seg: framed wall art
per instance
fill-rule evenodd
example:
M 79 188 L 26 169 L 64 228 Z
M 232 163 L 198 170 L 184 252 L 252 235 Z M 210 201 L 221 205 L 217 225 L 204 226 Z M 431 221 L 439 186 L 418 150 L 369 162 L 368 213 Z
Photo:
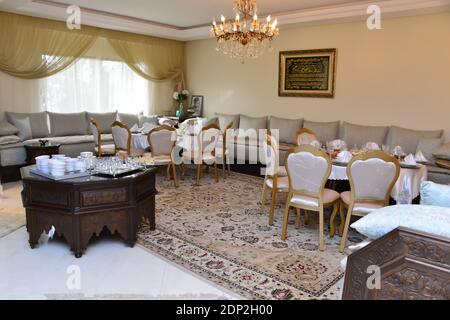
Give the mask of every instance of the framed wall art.
M 334 98 L 335 88 L 336 54 L 336 49 L 319 49 L 317 50 L 285 51 L 279 53 L 279 96 L 304 97 Z

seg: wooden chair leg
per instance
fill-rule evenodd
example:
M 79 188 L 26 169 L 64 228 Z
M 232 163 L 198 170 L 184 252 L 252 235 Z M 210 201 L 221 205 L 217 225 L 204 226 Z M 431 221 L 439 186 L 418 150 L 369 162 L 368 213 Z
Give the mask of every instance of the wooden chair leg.
M 324 211 L 323 206 L 321 206 L 319 214 L 319 249 L 320 251 L 324 251 Z
M 307 210 L 304 210 L 304 223 L 305 225 L 309 225 L 309 214 Z
M 171 164 L 167 165 L 166 172 L 167 179 L 170 180 L 171 179 L 170 170 L 170 165 Z
M 260 208 L 260 214 L 262 215 L 264 212 L 265 201 L 266 181 L 267 177 L 265 177 L 262 190 L 260 199 L 261 203 Z
M 330 218 L 329 222 L 330 232 L 330 238 L 333 238 L 335 234 L 336 229 L 335 226 L 335 218 L 337 214 L 338 210 L 339 204 L 337 201 L 333 206 L 333 210 L 331 215 Z
M 185 166 L 183 162 L 180 164 L 181 178 L 181 180 L 185 180 Z
M 219 182 L 219 177 L 217 165 L 217 162 L 214 162 L 214 174 L 216 182 Z
M 197 172 L 196 185 L 198 186 L 200 185 L 199 181 L 200 183 L 201 174 L 202 164 L 198 164 L 197 167 Z
M 226 158 L 227 157 L 223 156 L 222 165 L 222 174 L 223 178 L 226 178 Z
M 350 223 L 353 209 L 353 207 L 351 204 L 348 209 L 344 228 L 339 251 L 342 253 L 343 253 L 345 249 L 347 236 Z
M 227 161 L 228 173 L 229 174 L 231 174 L 231 169 L 229 161 Z
M 286 204 L 286 206 L 284 211 L 284 215 L 282 225 L 281 239 L 284 241 L 286 240 L 287 236 L 287 231 L 289 216 L 290 206 L 288 201 Z
M 177 189 L 179 186 L 179 184 L 177 180 L 176 168 L 174 163 L 171 163 L 173 174 L 174 184 Z
M 300 208 L 296 208 L 296 212 L 295 227 L 297 229 L 299 229 L 301 224 L 301 210 Z
M 272 192 L 272 198 L 270 210 L 269 215 L 269 225 L 272 226 L 274 221 L 274 213 L 277 197 L 277 189 L 274 189 L 273 187 L 271 194 Z
M 345 207 L 344 203 L 341 202 L 339 205 L 340 219 L 339 232 L 339 236 L 342 237 L 345 223 Z

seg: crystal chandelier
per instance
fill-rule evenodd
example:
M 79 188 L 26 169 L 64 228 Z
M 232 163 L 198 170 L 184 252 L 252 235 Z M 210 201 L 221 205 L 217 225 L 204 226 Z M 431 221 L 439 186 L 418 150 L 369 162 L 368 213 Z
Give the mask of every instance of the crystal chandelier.
M 277 18 L 272 23 L 270 14 L 264 22 L 259 22 L 257 14 L 257 7 L 256 0 L 234 0 L 234 9 L 236 16 L 234 21 L 227 21 L 223 14 L 219 24 L 214 21 L 212 25 L 211 31 L 217 39 L 217 51 L 221 51 L 232 58 L 241 59 L 243 63 L 247 59 L 252 58 L 256 58 L 264 54 L 267 48 L 271 49 L 271 42 L 279 34 L 279 30 L 277 26 Z

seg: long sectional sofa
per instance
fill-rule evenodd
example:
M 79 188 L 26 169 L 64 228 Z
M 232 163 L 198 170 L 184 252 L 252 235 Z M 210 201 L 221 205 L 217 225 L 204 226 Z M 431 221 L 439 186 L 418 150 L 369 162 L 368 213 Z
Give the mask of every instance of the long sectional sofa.
M 301 119 L 284 119 L 271 116 L 267 117 L 251 117 L 240 114 L 220 114 L 216 113 L 215 117 L 208 122 L 216 122 L 223 130 L 232 120 L 234 129 L 239 129 L 245 131 L 249 129 L 278 129 L 280 156 L 280 164 L 284 161 L 286 152 L 297 144 L 294 137 L 298 128 L 307 128 L 314 131 L 319 141 L 323 143 L 337 139 L 345 140 L 350 149 L 355 145 L 360 147 L 367 142 L 376 142 L 379 146 L 386 145 L 392 150 L 396 146 L 400 145 L 406 153 L 415 153 L 420 149 L 430 162 L 428 166 L 429 180 L 443 184 L 450 184 L 450 169 L 437 166 L 434 159 L 441 158 L 449 163 L 450 157 L 450 143 L 444 144 L 443 130 L 423 131 L 403 128 L 395 126 L 367 126 L 338 121 L 330 122 L 318 122 Z M 258 162 L 263 162 L 262 158 L 261 137 L 256 140 L 248 138 L 235 138 L 230 142 L 229 147 L 234 149 L 233 153 L 238 163 L 244 163 L 249 158 L 249 154 L 258 155 Z
M 145 122 L 153 122 L 157 123 L 158 117 L 146 117 L 141 114 L 127 114 L 115 112 L 107 113 L 93 113 L 85 112 L 64 114 L 62 113 L 42 112 L 36 113 L 21 113 L 5 112 L 5 120 L 0 121 L 0 176 L 2 182 L 12 181 L 20 178 L 18 169 L 26 163 L 26 154 L 25 145 L 36 143 L 42 139 L 61 144 L 60 149 L 60 153 L 73 157 L 78 156 L 82 151 L 94 151 L 94 140 L 90 130 L 89 121 L 93 117 L 102 130 L 102 140 L 106 143 L 113 143 L 111 131 L 111 125 L 115 120 L 119 120 L 131 127 L 135 124 L 141 125 Z

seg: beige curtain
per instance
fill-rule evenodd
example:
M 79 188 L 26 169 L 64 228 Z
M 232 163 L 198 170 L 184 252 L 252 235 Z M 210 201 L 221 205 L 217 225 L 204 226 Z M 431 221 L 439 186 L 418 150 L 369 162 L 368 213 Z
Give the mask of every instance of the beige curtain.
M 104 30 L 103 34 L 108 40 L 113 48 L 127 65 L 138 74 L 148 80 L 155 82 L 162 82 L 172 80 L 184 82 L 183 72 L 184 68 L 184 44 L 183 42 L 153 37 L 113 31 L 108 31 Z
M 0 12 L 0 70 L 10 75 L 21 78 L 30 79 L 35 79 L 47 77 L 63 70 L 68 67 L 87 51 L 97 38 L 101 29 L 82 26 L 82 30 L 69 30 L 65 23 L 51 20 Z

